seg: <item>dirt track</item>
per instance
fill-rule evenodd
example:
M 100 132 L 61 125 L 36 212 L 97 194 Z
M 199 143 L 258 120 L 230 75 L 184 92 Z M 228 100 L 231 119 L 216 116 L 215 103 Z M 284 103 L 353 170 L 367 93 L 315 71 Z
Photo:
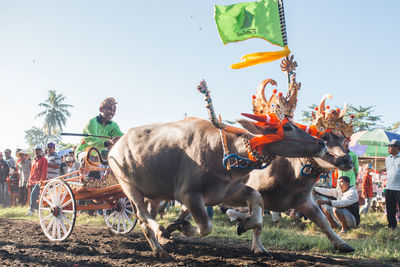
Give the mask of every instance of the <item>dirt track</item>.
M 381 262 L 359 261 L 344 257 L 331 257 L 284 251 L 270 250 L 264 255 L 255 256 L 249 251 L 250 242 L 235 242 L 212 238 L 191 238 L 175 236 L 174 241 L 164 246 L 165 250 L 170 253 L 172 259 L 157 259 L 152 256 L 149 246 L 141 232 L 136 231 L 124 236 L 116 236 L 105 228 L 99 227 L 92 227 L 76 226 L 73 232 L 67 240 L 59 243 L 50 242 L 44 235 L 38 223 L 20 220 L 8 220 L 0 219 L 0 264 L 7 266 L 13 265 L 22 266 L 124 266 L 131 265 L 174 266 L 178 265 L 201 266 L 219 266 L 223 265 L 236 266 L 355 266 L 382 266 Z

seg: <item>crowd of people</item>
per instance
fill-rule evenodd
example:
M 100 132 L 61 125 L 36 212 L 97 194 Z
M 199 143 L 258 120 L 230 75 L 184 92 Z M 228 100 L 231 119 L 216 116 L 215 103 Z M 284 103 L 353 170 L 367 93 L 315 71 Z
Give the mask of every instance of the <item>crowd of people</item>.
M 33 215 L 38 208 L 38 200 L 42 181 L 77 171 L 84 162 L 84 157 L 86 157 L 86 149 L 90 146 L 97 147 L 102 153 L 103 157 L 106 157 L 106 153 L 123 134 L 118 125 L 111 120 L 115 115 L 117 103 L 114 98 L 110 97 L 102 101 L 99 108 L 99 115 L 89 120 L 84 127 L 83 132 L 86 136 L 81 140 L 80 144 L 66 155 L 60 156 L 56 151 L 56 145 L 52 142 L 48 143 L 45 150 L 38 144 L 31 151 L 23 149 L 17 149 L 15 152 L 16 162 L 12 155 L 12 151 L 8 149 L 0 153 L 0 206 L 5 207 L 20 205 L 29 205 L 28 215 Z M 109 139 L 100 138 L 97 136 L 109 136 Z
M 366 166 L 362 179 L 361 190 L 361 199 L 357 189 L 357 178 L 359 169 L 357 156 L 346 147 L 352 159 L 354 168 L 346 172 L 338 171 L 338 175 L 337 185 L 333 184 L 333 188 L 330 189 L 318 187 L 314 187 L 314 192 L 320 195 L 316 201 L 327 218 L 333 228 L 340 224 L 341 228 L 339 234 L 345 233 L 349 230 L 358 226 L 360 222 L 360 215 L 366 215 L 370 209 L 373 197 L 374 197 L 372 176 L 374 171 L 371 165 Z M 385 160 L 385 164 L 387 175 L 387 179 L 384 184 L 385 204 L 385 213 L 387 220 L 389 229 L 395 229 L 397 226 L 397 221 L 400 221 L 400 162 L 400 140 L 393 139 L 388 145 L 388 151 L 389 155 Z M 322 195 L 328 198 L 321 198 Z M 361 202 L 365 203 L 360 207 Z
M 41 181 L 57 177 L 61 175 L 76 171 L 79 167 L 79 163 L 75 162 L 74 151 L 60 157 L 55 150 L 55 143 L 49 142 L 45 150 L 39 145 L 35 146 L 33 151 L 18 148 L 15 152 L 15 160 L 10 149 L 6 149 L 4 152 L 0 152 L 0 205 L 3 207 L 10 207 L 18 205 L 29 205 L 29 210 L 28 215 L 32 215 L 37 209 L 37 202 L 40 191 L 40 183 Z

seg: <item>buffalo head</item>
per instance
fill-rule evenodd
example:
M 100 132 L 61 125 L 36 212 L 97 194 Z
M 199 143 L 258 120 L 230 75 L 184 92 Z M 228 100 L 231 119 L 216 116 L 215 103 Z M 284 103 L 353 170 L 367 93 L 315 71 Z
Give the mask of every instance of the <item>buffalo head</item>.
M 282 126 L 283 135 L 281 140 L 266 144 L 262 150 L 262 154 L 266 156 L 276 155 L 284 157 L 317 157 L 326 153 L 325 142 L 311 136 L 296 126 L 293 122 L 287 120 Z M 243 119 L 238 120 L 241 126 L 247 130 L 247 137 L 250 138 L 258 137 L 268 135 L 276 135 L 278 130 L 267 127 L 261 126 L 251 121 Z

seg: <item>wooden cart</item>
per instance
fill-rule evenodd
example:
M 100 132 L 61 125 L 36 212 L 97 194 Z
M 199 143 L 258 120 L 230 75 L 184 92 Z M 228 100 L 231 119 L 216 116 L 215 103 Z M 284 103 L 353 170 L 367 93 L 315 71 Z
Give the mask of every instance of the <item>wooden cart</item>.
M 112 175 L 111 169 L 99 167 L 99 164 L 85 164 L 86 167 L 74 172 L 48 180 L 42 182 L 39 203 L 39 212 L 40 224 L 46 236 L 52 241 L 61 241 L 66 239 L 71 233 L 74 227 L 77 214 L 78 211 L 91 210 L 103 210 L 103 216 L 108 227 L 114 234 L 125 234 L 130 232 L 135 226 L 137 222 L 134 205 L 128 199 L 123 192 L 121 187 Z M 102 179 L 93 181 L 89 174 L 92 172 L 100 172 Z M 114 179 L 114 184 L 110 185 L 106 183 L 107 178 L 110 180 Z M 103 183 L 103 186 L 99 186 L 98 183 Z M 97 186 L 92 185 L 97 182 Z

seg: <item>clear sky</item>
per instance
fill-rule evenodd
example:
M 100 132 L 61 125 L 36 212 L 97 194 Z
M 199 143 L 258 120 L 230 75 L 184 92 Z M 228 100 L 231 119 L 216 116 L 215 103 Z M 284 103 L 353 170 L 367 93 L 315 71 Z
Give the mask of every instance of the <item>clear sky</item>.
M 195 88 L 204 77 L 210 89 L 216 111 L 225 119 L 233 120 L 240 117 L 240 112 L 251 112 L 251 97 L 262 80 L 273 77 L 278 83 L 278 90 L 286 92 L 288 78 L 279 68 L 279 61 L 238 70 L 231 70 L 228 65 L 238 62 L 241 56 L 249 53 L 275 50 L 280 49 L 260 39 L 251 39 L 241 42 L 224 45 L 219 37 L 214 20 L 214 4 L 225 5 L 246 1 L 235 0 L 173 0 L 169 1 L 155 0 L 138 1 L 132 0 L 103 1 L 99 0 L 71 0 L 67 1 L 41 0 L 0 0 L 0 110 L 2 121 L 0 131 L 0 149 L 11 148 L 14 152 L 17 147 L 25 148 L 24 131 L 34 126 L 42 126 L 43 120 L 34 118 L 41 110 L 38 104 L 46 99 L 48 90 L 54 89 L 66 96 L 66 103 L 74 105 L 64 131 L 80 133 L 85 123 L 98 114 L 98 106 L 105 97 L 113 96 L 118 100 L 117 113 L 114 119 L 124 131 L 136 126 L 155 122 L 180 120 L 185 115 L 207 118 L 203 97 Z M 385 126 L 400 120 L 399 111 L 400 90 L 398 81 L 399 73 L 399 19 L 400 1 L 344 0 L 329 1 L 311 0 L 284 0 L 289 47 L 298 61 L 297 80 L 302 82 L 295 119 L 300 120 L 302 111 L 312 104 L 317 104 L 325 93 L 333 93 L 333 100 L 327 103 L 332 106 L 342 106 L 344 102 L 364 106 L 375 106 L 375 114 L 383 116 Z M 80 139 L 76 137 L 68 137 L 65 142 L 78 143 Z M 267 98 L 271 93 L 271 88 L 267 88 Z

